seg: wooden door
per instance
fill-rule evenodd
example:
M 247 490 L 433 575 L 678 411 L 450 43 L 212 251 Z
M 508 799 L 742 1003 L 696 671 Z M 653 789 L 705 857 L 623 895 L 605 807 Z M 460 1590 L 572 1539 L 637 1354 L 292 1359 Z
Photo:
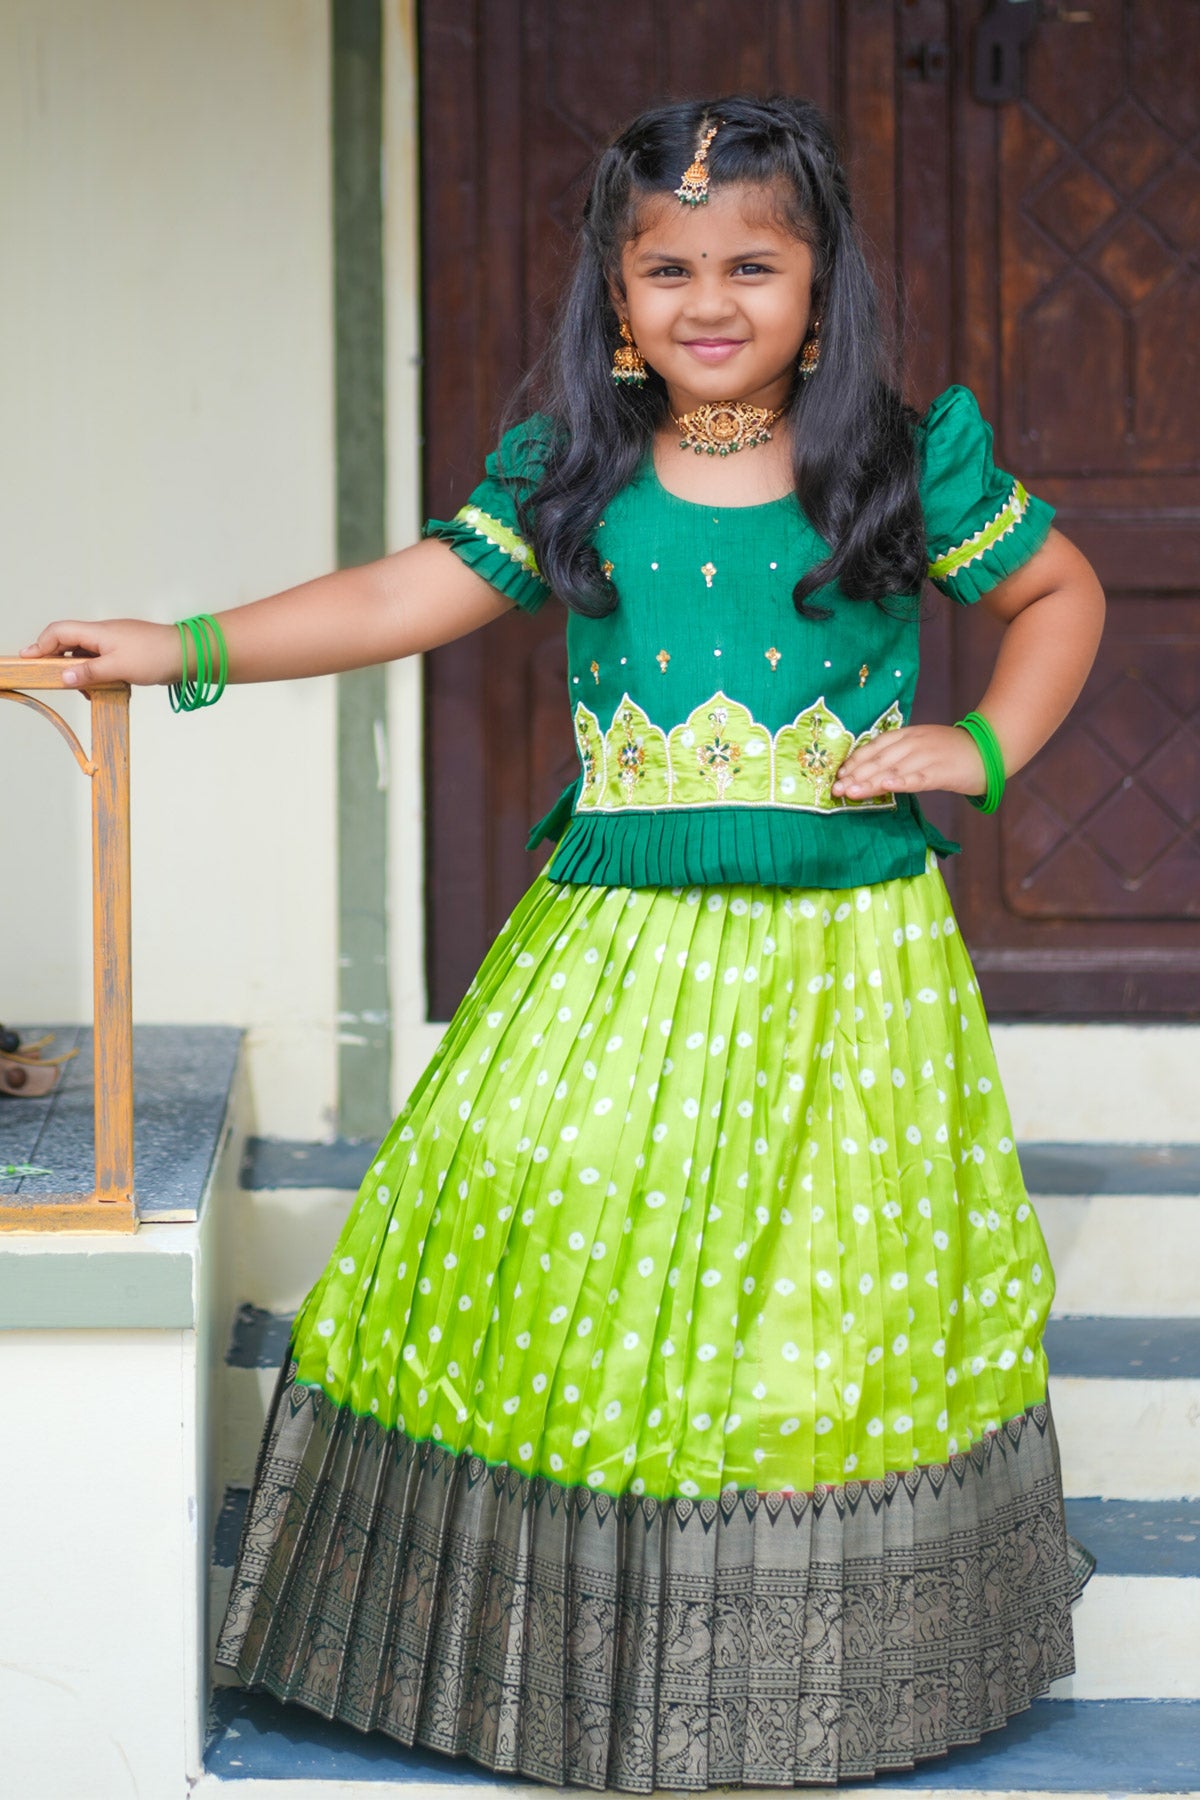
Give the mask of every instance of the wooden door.
M 603 9 L 569 0 L 441 0 L 421 10 L 426 512 L 449 517 L 477 479 L 506 393 L 544 336 L 595 150 L 622 120 L 659 99 L 743 89 L 802 93 L 830 112 L 844 137 L 857 208 L 887 303 L 908 350 L 908 397 L 920 408 L 953 379 L 971 385 L 996 429 L 997 458 L 1059 507 L 1059 524 L 1093 559 L 1110 592 L 1110 625 L 1098 665 L 1070 722 L 1012 784 L 995 818 L 941 795 L 928 809 L 965 847 L 945 868 L 993 1017 L 1200 1014 L 1200 625 L 1195 317 L 1200 195 L 1196 174 L 1200 9 L 1195 0 L 1108 0 L 1042 9 L 1019 98 L 997 107 L 971 96 L 971 38 L 984 7 L 938 0 L 770 0 L 752 5 L 615 0 Z M 573 775 L 561 609 L 549 605 L 535 618 L 517 614 L 427 658 L 427 928 L 430 1017 L 452 1013 L 498 927 L 547 854 L 526 855 L 525 832 Z M 939 603 L 923 633 L 918 718 L 955 718 L 981 695 L 999 635 L 984 616 Z
M 1000 1010 L 1197 1015 L 1200 1010 L 1200 609 L 1200 179 L 1200 7 L 1192 0 L 1090 0 L 1048 11 L 1029 48 L 1023 97 L 1009 106 L 960 108 L 952 138 L 961 304 L 955 335 L 955 373 L 979 394 L 1014 469 L 1059 508 L 1058 524 L 1090 557 L 1105 583 L 1109 604 L 1107 632 L 1092 676 L 1068 723 L 1021 775 L 994 831 L 968 821 L 958 907 L 987 998 Z M 963 697 L 981 690 L 989 647 L 979 634 L 961 634 Z

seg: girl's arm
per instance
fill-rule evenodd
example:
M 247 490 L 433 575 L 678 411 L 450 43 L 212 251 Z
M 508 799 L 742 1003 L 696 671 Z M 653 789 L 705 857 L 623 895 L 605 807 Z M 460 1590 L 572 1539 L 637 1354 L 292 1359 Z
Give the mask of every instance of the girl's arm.
M 982 596 L 978 603 L 1006 624 L 989 685 L 975 707 L 992 726 L 1003 753 L 1006 774 L 1011 775 L 1032 758 L 1067 716 L 1084 685 L 1100 642 L 1105 610 L 1104 593 L 1092 566 L 1072 542 L 1052 527 L 1043 545 L 1021 567 Z M 852 752 L 841 765 L 831 791 L 853 798 L 888 792 L 939 789 L 973 795 L 984 792 L 986 781 L 981 754 L 967 730 L 950 725 L 919 725 L 887 732 Z
M 431 538 L 372 563 L 328 574 L 277 594 L 215 615 L 227 643 L 229 682 L 275 680 L 332 673 L 401 658 L 461 637 L 509 611 L 514 603 L 466 565 L 444 540 Z M 180 635 L 175 626 L 130 619 L 95 622 L 68 620 L 50 624 L 22 655 L 49 656 L 70 650 L 86 652 L 86 658 L 64 662 L 63 685 L 85 688 L 103 680 L 166 685 L 181 677 Z

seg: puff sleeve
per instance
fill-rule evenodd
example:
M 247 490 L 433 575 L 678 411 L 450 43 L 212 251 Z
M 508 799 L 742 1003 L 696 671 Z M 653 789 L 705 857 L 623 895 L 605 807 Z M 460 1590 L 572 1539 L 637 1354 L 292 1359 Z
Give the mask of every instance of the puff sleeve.
M 549 590 L 538 569 L 533 550 L 521 535 L 516 503 L 532 489 L 544 463 L 554 427 L 545 415 L 535 413 L 507 432 L 485 461 L 485 477 L 450 521 L 426 520 L 421 536 L 441 538 L 477 573 L 526 612 L 536 612 L 549 596 Z
M 960 603 L 971 604 L 1026 562 L 1045 541 L 1055 508 L 1026 490 L 1020 480 L 995 466 L 992 456 L 993 431 L 982 417 L 974 394 L 964 386 L 954 384 L 936 398 L 918 426 L 918 446 L 924 460 L 920 491 L 925 516 L 929 579 L 944 593 Z

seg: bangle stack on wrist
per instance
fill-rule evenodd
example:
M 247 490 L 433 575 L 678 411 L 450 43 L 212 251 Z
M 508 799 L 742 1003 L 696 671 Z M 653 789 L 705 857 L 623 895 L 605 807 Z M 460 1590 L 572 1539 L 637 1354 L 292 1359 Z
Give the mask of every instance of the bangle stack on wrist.
M 977 711 L 971 711 L 954 724 L 967 730 L 974 740 L 980 752 L 986 774 L 986 787 L 983 795 L 966 795 L 970 804 L 982 811 L 990 813 L 998 809 L 1004 790 L 1006 777 L 1002 752 L 994 731 L 989 722 Z
M 221 697 L 226 683 L 228 660 L 225 639 L 214 616 L 203 614 L 176 622 L 181 644 L 182 664 L 181 680 L 169 686 L 170 703 L 173 711 L 190 711 L 213 704 Z M 189 664 L 194 659 L 195 675 L 189 674 Z

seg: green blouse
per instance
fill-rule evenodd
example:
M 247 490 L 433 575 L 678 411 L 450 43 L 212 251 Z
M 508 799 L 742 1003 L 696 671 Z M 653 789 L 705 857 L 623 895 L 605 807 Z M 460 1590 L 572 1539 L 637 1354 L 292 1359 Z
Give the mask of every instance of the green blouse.
M 854 745 L 909 721 L 919 665 L 916 596 L 895 615 L 826 587 L 815 598 L 832 611 L 825 621 L 797 616 L 791 596 L 798 575 L 829 552 L 792 495 L 754 506 L 713 506 L 684 500 L 663 489 L 648 453 L 633 480 L 611 499 L 592 537 L 619 604 L 601 619 L 567 615 L 568 696 L 580 766 L 578 776 L 531 834 L 528 849 L 548 837 L 559 839 L 547 872 L 557 880 L 633 887 L 738 882 L 847 888 L 924 870 L 928 845 L 942 856 L 959 850 L 924 817 L 915 797 L 904 793 L 849 800 L 830 791 L 837 768 Z M 917 428 L 931 581 L 943 592 L 968 605 L 1026 561 L 1045 539 L 1054 509 L 992 463 L 992 433 L 969 390 L 956 384 L 936 398 Z M 442 537 L 473 568 L 526 611 L 536 611 L 550 595 L 518 527 L 513 490 L 532 480 L 550 422 L 537 415 L 511 431 L 487 460 L 485 478 L 451 522 L 429 520 L 424 534 Z

